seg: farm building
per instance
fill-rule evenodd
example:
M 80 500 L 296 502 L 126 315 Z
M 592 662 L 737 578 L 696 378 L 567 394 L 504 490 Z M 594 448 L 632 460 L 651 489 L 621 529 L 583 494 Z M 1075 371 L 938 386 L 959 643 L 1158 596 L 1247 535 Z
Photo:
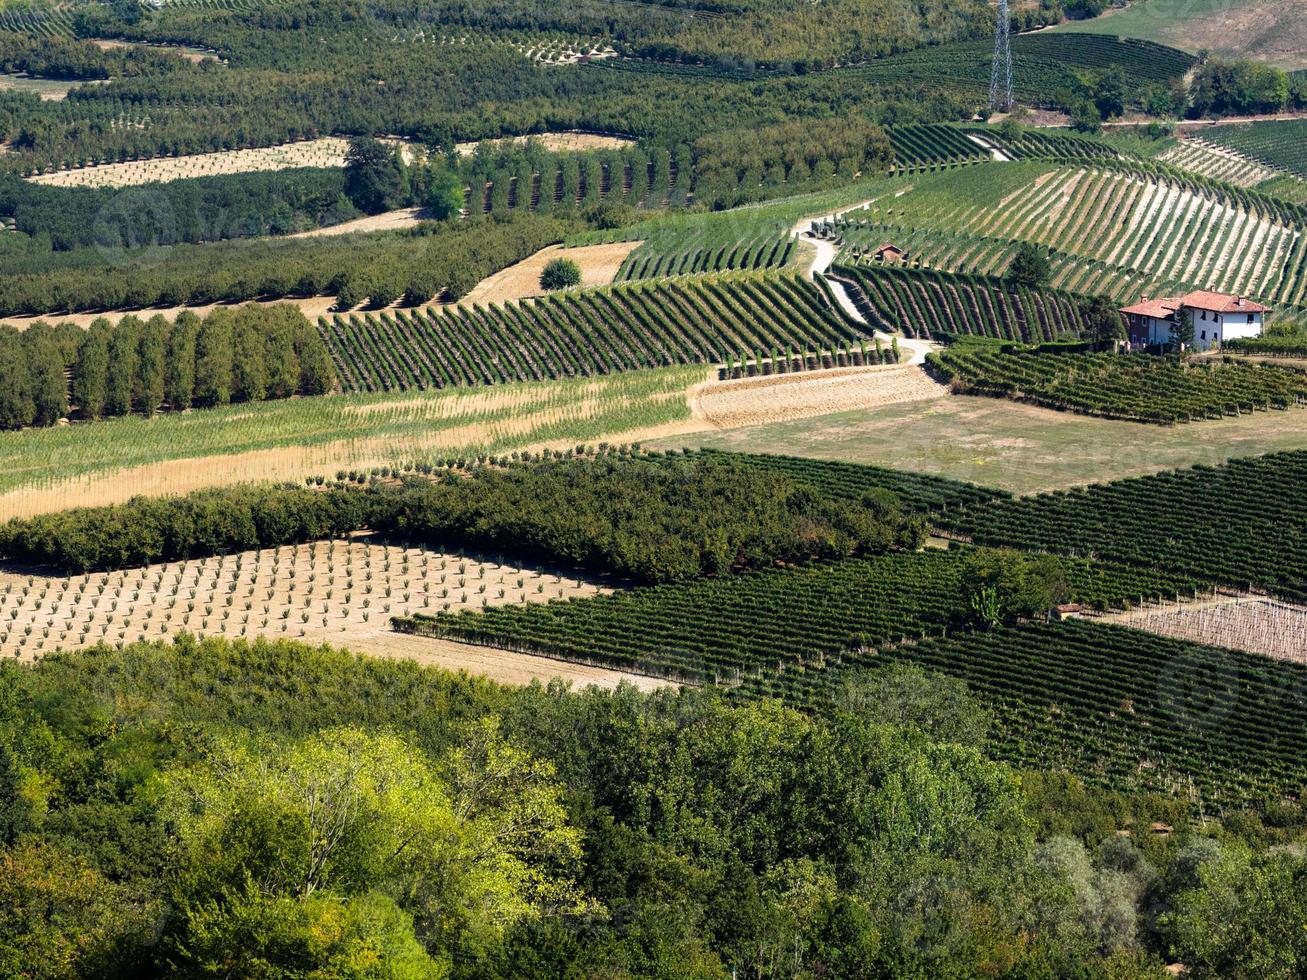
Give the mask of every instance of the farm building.
M 1195 291 L 1177 298 L 1156 298 L 1142 297 L 1139 303 L 1120 309 L 1127 322 L 1131 346 L 1165 345 L 1171 342 L 1174 327 L 1182 310 L 1189 310 L 1193 326 L 1193 349 L 1200 350 L 1218 348 L 1227 340 L 1260 336 L 1268 308 L 1243 297 L 1208 291 Z
M 904 261 L 907 256 L 907 252 L 895 245 L 888 243 L 880 245 L 873 254 L 876 260 L 885 263 L 899 263 Z

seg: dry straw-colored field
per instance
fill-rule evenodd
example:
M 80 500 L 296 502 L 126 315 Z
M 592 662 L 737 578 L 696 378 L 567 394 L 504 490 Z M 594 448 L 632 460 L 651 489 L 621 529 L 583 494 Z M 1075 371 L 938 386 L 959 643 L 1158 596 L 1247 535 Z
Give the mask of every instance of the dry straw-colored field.
M 695 418 L 715 428 L 724 429 L 788 421 L 905 402 L 917 402 L 947 397 L 948 389 L 931 379 L 920 367 L 913 365 L 840 368 L 819 371 L 712 382 L 699 386 L 691 395 L 691 409 Z
M 457 610 L 513 602 L 535 602 L 597 594 L 600 584 L 572 575 L 355 537 L 351 539 L 319 542 L 106 573 L 65 577 L 0 572 L 0 657 L 30 660 L 56 650 L 166 638 L 182 632 L 231 638 L 286 638 L 341 646 L 369 655 L 409 658 L 448 667 L 467 667 L 501 680 L 518 683 L 555 677 L 612 686 L 625 677 L 646 687 L 658 685 L 648 679 L 539 658 L 396 634 L 390 629 L 390 617 L 426 611 Z

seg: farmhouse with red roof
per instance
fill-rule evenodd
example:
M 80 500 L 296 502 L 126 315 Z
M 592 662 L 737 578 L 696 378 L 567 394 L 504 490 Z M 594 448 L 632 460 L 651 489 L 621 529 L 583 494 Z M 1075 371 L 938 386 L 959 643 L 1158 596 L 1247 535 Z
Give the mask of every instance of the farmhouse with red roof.
M 1193 350 L 1217 349 L 1228 340 L 1260 336 L 1268 308 L 1247 298 L 1199 289 L 1180 297 L 1151 299 L 1145 295 L 1139 303 L 1121 309 L 1128 326 L 1130 343 L 1134 346 L 1163 345 L 1170 343 L 1180 310 L 1187 309 L 1191 315 L 1193 326 Z

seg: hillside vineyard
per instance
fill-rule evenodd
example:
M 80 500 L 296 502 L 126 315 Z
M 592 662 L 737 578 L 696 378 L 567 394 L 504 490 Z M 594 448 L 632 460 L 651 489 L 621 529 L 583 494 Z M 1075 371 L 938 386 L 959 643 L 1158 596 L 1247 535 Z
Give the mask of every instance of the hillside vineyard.
M 579 4 L 292 0 L 11 0 L 0 11 L 0 977 L 18 980 L 1019 980 L 1300 980 L 1307 972 L 1307 37 L 1307 0 L 1241 0 L 1236 4 L 1084 0 L 677 0 Z

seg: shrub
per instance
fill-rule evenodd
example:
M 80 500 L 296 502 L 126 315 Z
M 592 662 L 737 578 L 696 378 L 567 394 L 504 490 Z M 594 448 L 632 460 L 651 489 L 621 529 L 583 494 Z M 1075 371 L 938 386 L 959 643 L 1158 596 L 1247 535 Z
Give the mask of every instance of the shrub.
M 564 289 L 581 285 L 581 269 L 575 261 L 568 259 L 553 259 L 546 265 L 540 276 L 540 284 L 543 289 L 550 290 Z

